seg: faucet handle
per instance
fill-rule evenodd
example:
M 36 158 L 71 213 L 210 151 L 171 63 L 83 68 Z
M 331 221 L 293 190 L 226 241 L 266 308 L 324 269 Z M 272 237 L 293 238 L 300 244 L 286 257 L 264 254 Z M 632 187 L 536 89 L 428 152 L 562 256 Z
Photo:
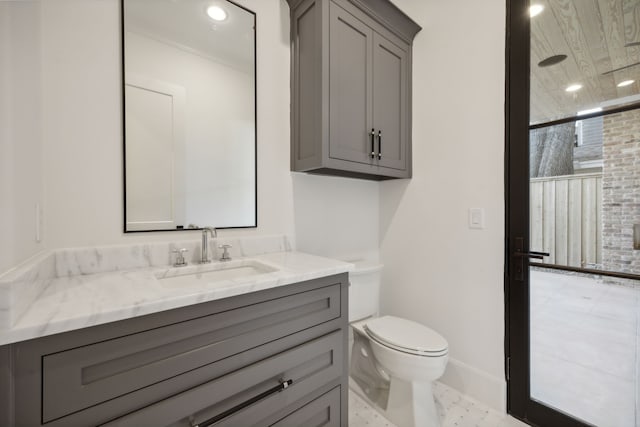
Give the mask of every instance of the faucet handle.
M 171 252 L 176 254 L 176 258 L 175 260 L 174 267 L 179 267 L 188 265 L 185 259 L 185 255 L 184 254 L 189 251 L 188 250 L 187 248 L 183 248 L 179 249 L 175 249 Z
M 220 261 L 229 261 L 232 259 L 228 251 L 229 248 L 232 248 L 232 245 L 228 244 L 222 244 L 217 247 L 223 249 L 223 253 L 220 259 Z

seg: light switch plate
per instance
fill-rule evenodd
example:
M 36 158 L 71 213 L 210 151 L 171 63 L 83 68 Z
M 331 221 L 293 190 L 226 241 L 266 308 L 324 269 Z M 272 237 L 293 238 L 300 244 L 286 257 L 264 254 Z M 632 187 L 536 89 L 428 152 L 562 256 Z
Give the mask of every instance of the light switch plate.
M 485 229 L 485 216 L 483 208 L 469 208 L 469 229 Z

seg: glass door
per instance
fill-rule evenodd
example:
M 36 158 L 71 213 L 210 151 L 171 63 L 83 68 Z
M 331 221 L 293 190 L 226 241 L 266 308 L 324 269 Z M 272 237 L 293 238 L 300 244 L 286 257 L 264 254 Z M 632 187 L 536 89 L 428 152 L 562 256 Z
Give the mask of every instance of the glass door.
M 640 1 L 628 0 L 589 1 L 581 0 L 508 1 L 506 189 L 507 195 L 507 261 L 506 265 L 508 409 L 511 414 L 538 426 L 561 426 L 640 427 L 640 29 Z

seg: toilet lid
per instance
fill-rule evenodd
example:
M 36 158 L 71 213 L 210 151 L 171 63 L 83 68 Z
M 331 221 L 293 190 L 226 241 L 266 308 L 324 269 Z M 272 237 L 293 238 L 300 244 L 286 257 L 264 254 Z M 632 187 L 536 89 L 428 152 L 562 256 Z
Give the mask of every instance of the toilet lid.
M 405 352 L 418 355 L 435 357 L 447 354 L 448 350 L 448 343 L 440 334 L 421 324 L 405 319 L 392 316 L 385 316 L 368 321 L 365 326 L 365 330 L 370 336 L 381 344 L 394 349 Z

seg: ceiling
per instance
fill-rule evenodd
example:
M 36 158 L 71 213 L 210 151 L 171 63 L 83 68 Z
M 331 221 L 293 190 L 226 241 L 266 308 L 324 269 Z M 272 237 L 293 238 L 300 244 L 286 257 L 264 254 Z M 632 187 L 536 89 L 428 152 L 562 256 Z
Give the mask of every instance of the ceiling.
M 124 0 L 124 20 L 126 30 L 142 34 L 190 52 L 205 56 L 218 62 L 252 73 L 254 68 L 254 29 L 255 15 L 225 0 Z M 229 15 L 224 21 L 218 22 L 211 20 L 206 13 L 208 6 L 221 6 Z
M 640 0 L 531 0 L 531 4 L 540 4 L 545 7 L 540 14 L 531 18 L 531 102 L 530 121 L 532 125 L 568 117 L 575 117 L 578 112 L 601 106 L 606 108 L 640 101 Z M 558 54 L 567 55 L 567 59 L 558 64 L 544 67 L 538 65 L 542 60 Z M 570 84 L 580 84 L 584 87 L 574 93 L 565 90 Z M 629 79 L 636 81 L 627 87 L 617 87 L 618 83 Z

